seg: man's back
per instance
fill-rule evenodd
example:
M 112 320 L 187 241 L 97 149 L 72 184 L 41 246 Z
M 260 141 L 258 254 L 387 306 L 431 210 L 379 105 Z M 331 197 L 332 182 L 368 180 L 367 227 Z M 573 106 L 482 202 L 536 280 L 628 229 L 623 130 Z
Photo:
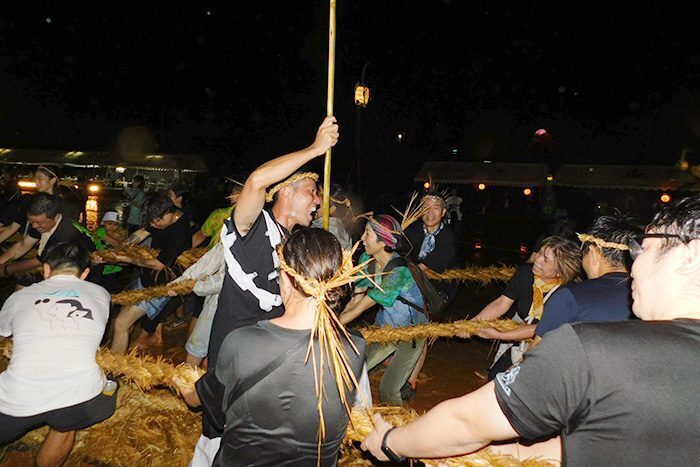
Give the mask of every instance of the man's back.
M 700 339 L 700 322 L 695 319 L 653 322 L 627 321 L 612 323 L 580 323 L 573 326 L 565 325 L 548 335 L 536 349 L 527 353 L 524 362 L 512 370 L 497 377 L 496 394 L 500 406 L 512 425 L 521 436 L 532 439 L 561 432 L 567 465 L 695 465 L 700 457 L 700 446 L 696 443 L 700 432 L 700 411 L 697 404 L 698 382 L 700 378 L 700 355 L 697 350 Z
M 543 316 L 537 327 L 536 335 L 542 336 L 565 323 L 571 323 L 583 321 L 620 321 L 632 318 L 630 283 L 629 273 L 619 272 L 614 272 L 595 279 L 569 285 L 558 290 L 545 304 Z
M 9 297 L 0 312 L 0 336 L 13 336 L 13 355 L 8 369 L 0 375 L 0 412 L 15 416 L 28 416 L 84 402 L 100 393 L 103 385 L 103 375 L 95 360 L 95 355 L 104 332 L 109 312 L 110 295 L 102 287 L 82 280 L 72 275 L 57 275 L 21 290 Z

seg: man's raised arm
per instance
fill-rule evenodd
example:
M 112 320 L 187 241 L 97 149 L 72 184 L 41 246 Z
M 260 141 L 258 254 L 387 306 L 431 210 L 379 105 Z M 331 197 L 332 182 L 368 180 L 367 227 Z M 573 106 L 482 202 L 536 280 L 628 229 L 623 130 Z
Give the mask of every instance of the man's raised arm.
M 331 116 L 325 118 L 318 130 L 314 141 L 308 148 L 279 157 L 267 162 L 256 169 L 248 178 L 245 183 L 233 214 L 233 220 L 240 235 L 246 235 L 260 214 L 264 206 L 267 187 L 284 179 L 293 173 L 302 166 L 314 158 L 323 154 L 330 148 L 336 144 L 339 136 L 337 123 L 335 117 Z

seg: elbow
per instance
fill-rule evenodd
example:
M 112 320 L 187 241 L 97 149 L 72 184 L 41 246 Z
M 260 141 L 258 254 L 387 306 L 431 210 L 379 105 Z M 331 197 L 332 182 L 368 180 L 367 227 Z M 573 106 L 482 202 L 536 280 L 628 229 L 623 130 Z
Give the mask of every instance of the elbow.
M 264 175 L 265 174 L 261 173 L 261 168 L 258 168 L 249 176 L 245 183 L 245 186 L 250 187 L 252 190 L 257 191 L 263 190 L 267 188 L 267 186 Z

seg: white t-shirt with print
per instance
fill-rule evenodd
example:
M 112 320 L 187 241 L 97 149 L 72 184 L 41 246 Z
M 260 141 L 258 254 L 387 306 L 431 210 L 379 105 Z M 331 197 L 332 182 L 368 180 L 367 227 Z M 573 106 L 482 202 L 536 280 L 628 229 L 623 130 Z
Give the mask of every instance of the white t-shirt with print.
M 94 398 L 103 390 L 104 376 L 95 359 L 109 316 L 110 295 L 104 288 L 70 275 L 57 275 L 11 294 L 0 311 L 0 336 L 13 336 L 12 358 L 6 371 L 0 373 L 0 413 L 13 416 L 30 416 L 78 404 Z

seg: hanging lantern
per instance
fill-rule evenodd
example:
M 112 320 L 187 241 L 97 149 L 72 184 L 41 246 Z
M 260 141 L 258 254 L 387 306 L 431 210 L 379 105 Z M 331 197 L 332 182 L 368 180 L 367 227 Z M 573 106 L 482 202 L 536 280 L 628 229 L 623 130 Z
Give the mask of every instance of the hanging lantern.
M 671 197 L 669 194 L 665 193 L 661 195 L 660 199 L 662 203 L 666 204 L 670 202 L 671 201 Z
M 532 193 L 532 191 L 530 188 L 526 188 L 522 190 L 524 195 L 529 197 Z
M 430 182 L 428 181 L 426 181 L 423 185 L 423 186 L 425 190 L 429 190 L 431 186 Z
M 361 85 L 357 84 L 355 88 L 355 92 L 354 99 L 356 105 L 362 107 L 366 107 L 370 100 L 370 89 L 366 86 Z
M 479 183 L 477 186 L 477 188 L 480 192 L 481 191 L 485 190 L 487 186 L 483 183 Z

